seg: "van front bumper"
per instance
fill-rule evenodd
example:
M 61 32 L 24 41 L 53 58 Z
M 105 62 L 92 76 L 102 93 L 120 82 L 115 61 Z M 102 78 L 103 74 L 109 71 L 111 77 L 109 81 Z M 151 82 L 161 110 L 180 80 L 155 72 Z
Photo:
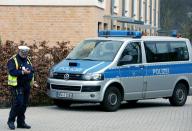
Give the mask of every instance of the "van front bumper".
M 95 102 L 100 102 L 103 100 L 102 89 L 103 85 L 103 81 L 84 81 L 66 80 L 52 79 L 48 79 L 48 85 L 47 83 L 48 89 L 48 96 L 53 99 L 59 99 L 77 101 Z

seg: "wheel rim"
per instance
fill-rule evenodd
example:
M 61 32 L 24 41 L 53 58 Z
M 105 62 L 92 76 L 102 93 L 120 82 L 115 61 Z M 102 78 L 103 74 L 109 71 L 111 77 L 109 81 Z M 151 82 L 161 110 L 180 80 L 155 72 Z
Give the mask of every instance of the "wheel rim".
M 108 101 L 110 105 L 116 105 L 117 103 L 117 94 L 113 93 L 111 93 L 110 95 L 109 93 L 108 100 Z
M 178 89 L 176 95 L 177 93 L 177 97 L 179 101 L 183 101 L 185 98 L 185 93 L 182 89 Z

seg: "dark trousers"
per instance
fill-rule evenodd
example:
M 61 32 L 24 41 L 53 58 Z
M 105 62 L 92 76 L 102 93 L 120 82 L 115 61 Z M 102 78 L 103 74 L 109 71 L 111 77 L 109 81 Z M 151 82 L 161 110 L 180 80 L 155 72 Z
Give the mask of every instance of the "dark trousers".
M 15 122 L 16 116 L 17 118 L 17 124 L 20 125 L 21 125 L 25 123 L 25 114 L 28 103 L 30 91 L 30 87 L 26 88 L 18 87 L 11 87 L 11 93 L 12 97 L 11 104 L 11 108 L 8 120 L 8 122 Z

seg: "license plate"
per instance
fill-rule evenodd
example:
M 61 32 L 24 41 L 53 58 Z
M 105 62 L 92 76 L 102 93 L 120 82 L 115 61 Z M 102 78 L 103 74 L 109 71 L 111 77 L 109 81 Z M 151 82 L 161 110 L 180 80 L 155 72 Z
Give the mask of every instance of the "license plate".
M 72 99 L 73 98 L 73 94 L 71 93 L 62 92 L 58 92 L 57 95 L 57 96 L 61 98 L 65 98 Z

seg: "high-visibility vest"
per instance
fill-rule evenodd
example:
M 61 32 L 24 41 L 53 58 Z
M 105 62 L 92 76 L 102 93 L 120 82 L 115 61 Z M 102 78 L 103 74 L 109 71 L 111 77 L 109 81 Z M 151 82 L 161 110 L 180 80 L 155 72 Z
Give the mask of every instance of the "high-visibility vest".
M 17 76 L 13 76 L 9 74 L 8 75 L 8 85 L 13 86 L 17 86 L 18 82 L 17 84 Z M 15 63 L 17 71 L 19 69 L 19 65 L 15 54 L 11 59 L 13 59 Z M 31 87 L 32 86 L 34 82 L 34 75 L 30 83 Z M 31 65 L 32 67 L 32 64 L 29 58 L 27 58 L 27 63 Z

